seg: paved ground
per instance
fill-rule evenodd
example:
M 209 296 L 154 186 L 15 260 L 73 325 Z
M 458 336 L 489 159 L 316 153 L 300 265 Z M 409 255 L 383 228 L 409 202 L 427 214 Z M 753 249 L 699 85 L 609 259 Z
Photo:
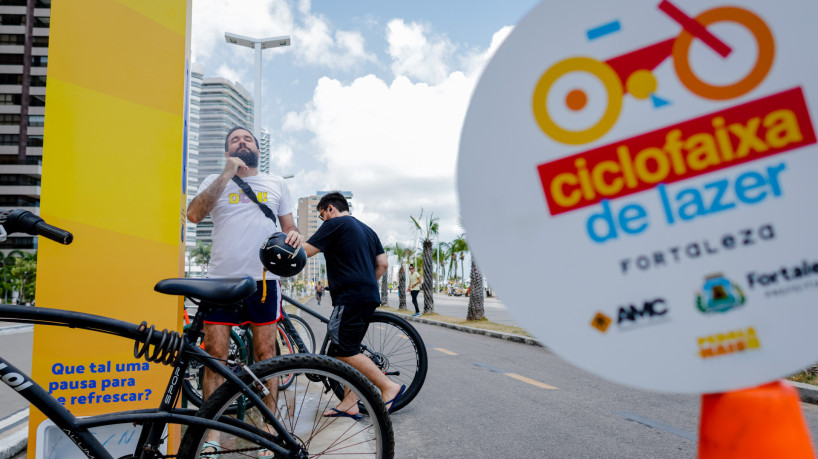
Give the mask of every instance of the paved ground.
M 467 314 L 469 297 L 464 297 L 449 296 L 441 294 L 435 294 L 434 310 L 438 314 L 465 319 Z M 486 298 L 484 302 L 484 312 L 487 319 L 495 323 L 507 325 L 520 326 L 502 302 L 496 298 Z M 389 306 L 397 308 L 399 304 L 398 293 L 394 290 L 388 296 Z M 418 301 L 421 312 L 424 306 L 424 298 L 422 293 L 418 295 Z M 407 309 L 414 310 L 411 300 L 411 296 L 407 295 Z

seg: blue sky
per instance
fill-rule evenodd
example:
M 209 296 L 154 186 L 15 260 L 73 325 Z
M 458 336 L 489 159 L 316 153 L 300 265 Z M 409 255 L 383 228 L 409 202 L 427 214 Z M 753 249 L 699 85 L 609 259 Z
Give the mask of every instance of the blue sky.
M 253 50 L 225 43 L 224 31 L 258 38 L 285 35 L 293 37 L 291 47 L 264 50 L 263 57 L 261 125 L 272 131 L 273 169 L 279 175 L 296 174 L 289 182 L 296 197 L 312 194 L 317 190 L 340 189 L 353 191 L 357 217 L 374 227 L 385 244 L 400 243 L 412 245 L 414 236 L 408 216 L 431 213 L 440 218 L 442 240 L 447 242 L 463 231 L 457 225 L 458 210 L 454 175 L 459 135 L 471 92 L 489 57 L 520 19 L 538 2 L 531 0 L 508 0 L 501 2 L 479 2 L 462 0 L 374 1 L 197 0 L 193 2 L 192 60 L 205 68 L 205 76 L 220 76 L 238 82 L 253 94 Z

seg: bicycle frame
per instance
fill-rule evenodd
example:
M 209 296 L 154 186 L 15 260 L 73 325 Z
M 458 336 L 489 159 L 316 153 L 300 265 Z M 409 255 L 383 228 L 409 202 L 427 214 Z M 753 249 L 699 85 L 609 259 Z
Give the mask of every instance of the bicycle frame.
M 282 314 L 282 323 L 287 332 L 293 340 L 298 349 L 304 349 L 305 345 L 286 314 Z M 282 299 L 313 316 L 325 324 L 329 324 L 329 319 L 316 311 L 289 297 L 282 294 Z M 325 335 L 324 340 L 318 354 L 326 355 L 326 352 L 329 340 L 329 336 Z
M 159 408 L 125 411 L 82 418 L 76 417 L 33 379 L 0 356 L 0 378 L 45 415 L 89 458 L 112 458 L 109 453 L 88 429 L 99 426 L 126 423 L 142 424 L 143 428 L 135 452 L 141 451 L 141 458 L 151 457 L 161 441 L 161 436 L 167 424 L 178 424 L 200 426 L 222 431 L 255 442 L 278 454 L 287 455 L 289 450 L 270 440 L 271 434 L 258 430 L 223 415 L 217 422 L 196 417 L 193 409 L 173 408 L 181 391 L 182 378 L 192 357 L 198 359 L 207 367 L 241 389 L 243 395 L 254 404 L 273 427 L 287 448 L 298 448 L 298 443 L 283 427 L 259 396 L 233 373 L 195 344 L 202 327 L 202 316 L 198 314 L 192 320 L 192 331 L 183 335 L 183 347 L 176 362 Z M 159 347 L 167 337 L 163 332 L 147 329 L 143 326 L 106 317 L 84 313 L 44 308 L 0 304 L 0 320 L 11 322 L 70 327 L 111 334 Z

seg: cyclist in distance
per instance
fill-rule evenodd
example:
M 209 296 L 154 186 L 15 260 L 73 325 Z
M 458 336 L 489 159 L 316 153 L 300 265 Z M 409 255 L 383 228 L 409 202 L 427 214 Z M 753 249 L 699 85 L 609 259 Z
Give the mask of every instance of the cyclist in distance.
M 206 351 L 217 358 L 227 359 L 231 326 L 249 323 L 253 336 L 254 359 L 258 362 L 275 356 L 275 341 L 276 323 L 280 318 L 282 301 L 279 278 L 271 273 L 263 274 L 263 267 L 258 255 L 259 248 L 270 235 L 279 230 L 287 234 L 286 242 L 297 249 L 304 239 L 297 229 L 293 217 L 294 205 L 284 178 L 259 173 L 259 144 L 254 135 L 243 127 L 234 127 L 228 132 L 225 142 L 225 165 L 221 174 L 212 174 L 205 178 L 187 209 L 187 219 L 198 224 L 210 213 L 213 223 L 211 260 L 208 277 L 234 277 L 253 276 L 257 282 L 257 292 L 247 299 L 248 307 L 237 311 L 220 310 L 206 315 L 204 322 L 204 342 Z M 202 391 L 205 399 L 217 389 L 224 379 L 207 369 L 204 374 Z M 261 204 L 267 206 L 278 219 L 278 223 L 268 217 L 234 180 L 234 176 L 241 178 L 256 196 Z M 267 384 L 272 394 L 263 400 L 275 412 L 278 383 L 272 380 Z
M 378 236 L 372 229 L 349 214 L 349 206 L 343 195 L 338 192 L 332 192 L 323 196 L 316 207 L 323 223 L 309 240 L 303 244 L 309 258 L 323 251 L 326 261 L 328 285 L 332 294 L 333 310 L 327 328 L 332 343 L 328 354 L 356 368 L 378 387 L 389 411 L 405 390 L 405 386 L 400 386 L 391 380 L 367 357 L 361 353 L 361 343 L 365 335 L 373 313 L 380 304 L 380 295 L 377 281 L 388 268 L 388 260 Z M 359 410 L 356 396 L 348 391 L 339 405 L 323 414 L 328 417 L 358 417 Z

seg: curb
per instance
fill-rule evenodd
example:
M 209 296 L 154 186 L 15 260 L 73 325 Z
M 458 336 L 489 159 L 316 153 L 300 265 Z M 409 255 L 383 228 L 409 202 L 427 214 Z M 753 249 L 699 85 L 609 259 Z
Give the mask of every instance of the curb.
M 24 409 L 4 419 L 0 420 L 0 459 L 9 459 L 21 453 L 26 449 L 28 437 L 28 421 L 29 409 Z
M 401 314 L 395 314 L 406 320 L 439 326 L 473 334 L 476 334 L 498 338 L 509 341 L 541 347 L 546 347 L 533 338 L 519 335 L 505 333 L 489 330 L 448 323 L 414 316 Z
M 788 383 L 793 386 L 798 390 L 799 396 L 802 402 L 813 404 L 818 404 L 818 386 L 788 380 L 784 380 Z

